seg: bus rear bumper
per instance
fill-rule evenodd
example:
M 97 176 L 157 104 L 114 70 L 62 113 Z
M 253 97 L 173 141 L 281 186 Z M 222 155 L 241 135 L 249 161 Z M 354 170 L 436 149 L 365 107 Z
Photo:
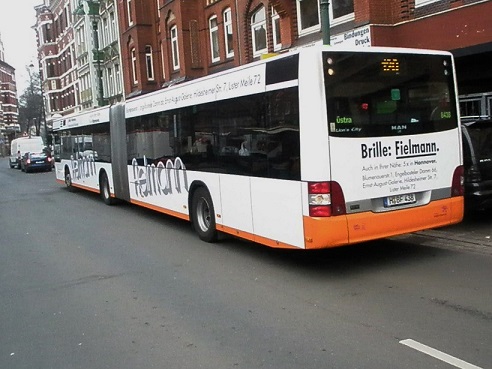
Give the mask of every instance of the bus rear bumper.
M 328 248 L 358 243 L 378 239 L 434 228 L 445 226 L 461 222 L 463 218 L 464 208 L 464 197 L 454 197 L 446 199 L 434 201 L 424 206 L 381 213 L 368 212 L 323 218 L 304 217 L 305 249 L 311 249 Z

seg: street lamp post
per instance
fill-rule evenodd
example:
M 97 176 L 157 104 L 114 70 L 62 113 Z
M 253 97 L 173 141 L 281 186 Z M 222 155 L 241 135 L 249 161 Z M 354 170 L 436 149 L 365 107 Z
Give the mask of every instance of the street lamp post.
M 323 45 L 330 45 L 330 30 L 329 9 L 329 0 L 320 0 L 320 7 L 321 23 L 322 31 Z
M 94 43 L 94 47 L 93 54 L 96 59 L 96 63 L 98 88 L 98 106 L 104 106 L 103 87 L 102 75 L 101 64 L 101 57 L 99 48 L 98 21 L 93 19 L 92 22 L 93 35 Z

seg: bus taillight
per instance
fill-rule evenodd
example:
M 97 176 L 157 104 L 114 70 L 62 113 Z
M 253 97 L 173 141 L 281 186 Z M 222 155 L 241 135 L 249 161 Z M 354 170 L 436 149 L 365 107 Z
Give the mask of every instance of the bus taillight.
M 453 175 L 451 192 L 451 196 L 463 196 L 464 194 L 464 167 L 462 166 L 458 166 L 455 170 Z
M 308 185 L 309 207 L 309 215 L 312 217 L 327 217 L 346 214 L 345 202 L 343 192 L 340 185 L 334 181 L 330 182 L 309 182 Z

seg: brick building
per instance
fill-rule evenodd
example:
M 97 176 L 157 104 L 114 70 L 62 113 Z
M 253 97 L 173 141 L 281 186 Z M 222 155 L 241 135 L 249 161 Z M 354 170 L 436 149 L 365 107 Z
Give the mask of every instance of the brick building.
M 0 36 L 0 155 L 5 155 L 4 150 L 4 144 L 11 140 L 20 131 L 20 127 L 18 124 L 18 109 L 17 90 L 15 78 L 15 69 L 7 63 L 5 61 L 4 49 L 2 41 Z
M 45 0 L 45 5 L 51 9 L 54 26 L 63 18 L 59 5 L 63 3 L 69 26 L 77 28 L 79 24 L 85 25 L 86 33 L 75 31 L 76 47 L 69 47 L 75 72 L 68 68 L 62 76 L 56 75 L 60 105 L 51 111 L 64 114 L 72 110 L 81 110 L 142 94 L 253 61 L 268 53 L 281 53 L 310 44 L 322 42 L 320 0 L 100 0 Z M 332 45 L 340 44 L 359 47 L 374 46 L 398 46 L 450 50 L 456 58 L 459 91 L 463 98 L 474 100 L 462 106 L 467 113 L 477 112 L 475 97 L 480 98 L 481 109 L 489 113 L 492 99 L 492 69 L 486 67 L 492 62 L 492 27 L 483 14 L 492 14 L 492 0 L 330 0 L 328 7 Z M 91 59 L 86 46 L 84 54 L 81 43 L 92 44 L 93 49 L 105 49 L 104 34 L 113 32 L 117 29 L 118 40 L 111 41 L 105 57 Z M 96 103 L 94 97 L 101 79 L 104 83 L 103 99 Z M 104 12 L 109 9 L 109 14 L 117 15 L 117 21 L 104 23 Z M 85 18 L 83 23 L 74 16 L 82 6 Z M 63 33 L 57 32 L 56 44 L 71 33 L 67 30 Z M 62 58 L 61 47 L 55 56 L 60 64 Z M 73 93 L 65 90 L 72 82 L 75 87 Z M 102 47 L 93 48 L 95 38 Z M 103 68 L 94 68 L 98 59 Z M 120 77 L 123 85 L 115 89 Z M 52 86 L 49 82 L 46 86 L 49 94 Z M 88 8 L 96 9 L 89 15 Z M 84 65 L 84 55 L 89 55 Z M 40 40 L 40 51 L 44 41 Z
M 43 4 L 35 7 L 36 15 L 36 23 L 34 27 L 37 35 L 38 47 L 38 59 L 42 81 L 46 115 L 48 122 L 58 115 L 65 115 L 111 103 L 115 103 L 122 100 L 123 96 L 118 28 L 115 10 L 115 0 L 88 1 L 68 0 L 44 0 Z
M 441 49 L 451 51 L 455 57 L 462 115 L 477 115 L 481 114 L 492 115 L 492 70 L 490 66 L 492 62 L 492 25 L 489 20 L 487 14 L 492 14 L 492 1 L 456 0 L 445 1 L 425 0 L 415 0 L 407 3 L 411 6 L 398 8 L 399 16 L 395 20 L 395 24 L 380 24 L 371 26 L 371 35 L 374 45 L 411 47 L 437 49 Z M 382 10 L 374 9 L 375 14 Z
M 74 59 L 75 50 L 71 15 L 66 1 L 60 0 L 56 1 L 47 1 L 35 8 L 37 21 L 34 27 L 37 33 L 39 70 L 42 83 L 42 90 L 45 106 L 46 118 L 56 114 L 68 114 L 74 112 L 79 102 L 78 83 Z

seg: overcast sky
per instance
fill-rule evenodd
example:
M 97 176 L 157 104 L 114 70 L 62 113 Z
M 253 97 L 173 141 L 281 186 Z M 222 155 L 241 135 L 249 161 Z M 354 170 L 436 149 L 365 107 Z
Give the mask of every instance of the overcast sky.
M 31 27 L 36 23 L 34 6 L 43 4 L 43 0 L 0 0 L 0 36 L 4 46 L 5 56 L 5 62 L 14 67 L 17 82 L 18 96 L 22 94 L 27 87 L 29 78 L 25 67 L 33 63 L 37 68 L 37 53 L 36 36 L 34 31 Z

